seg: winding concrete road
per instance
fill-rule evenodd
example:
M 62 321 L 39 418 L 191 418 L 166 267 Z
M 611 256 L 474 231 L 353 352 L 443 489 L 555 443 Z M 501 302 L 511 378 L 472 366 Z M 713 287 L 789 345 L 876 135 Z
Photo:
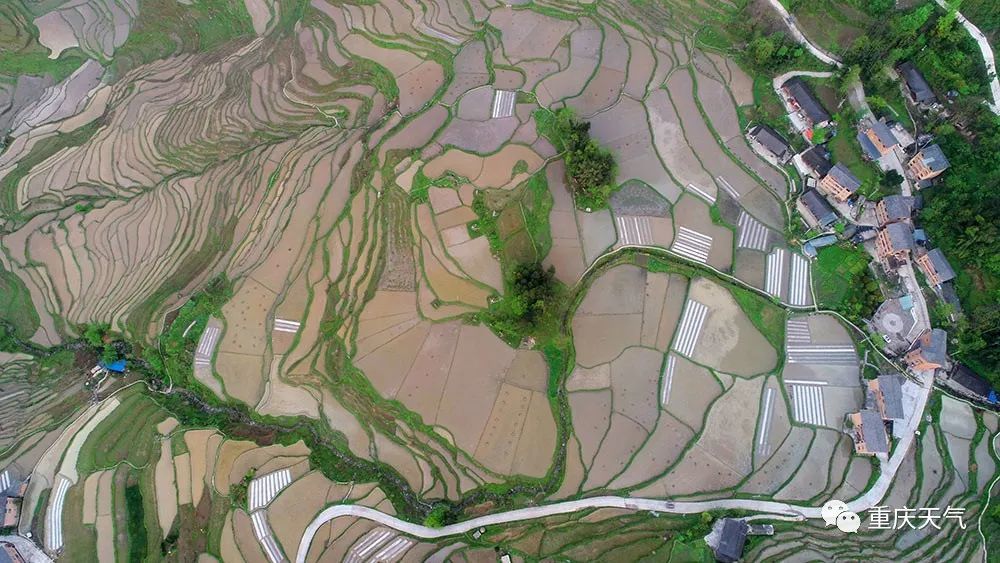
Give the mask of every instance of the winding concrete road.
M 367 519 L 411 536 L 426 539 L 434 539 L 467 533 L 484 526 L 504 524 L 598 508 L 609 508 L 679 514 L 699 513 L 711 510 L 742 510 L 798 520 L 821 518 L 821 508 L 817 506 L 802 506 L 779 502 L 742 499 L 728 499 L 688 502 L 614 496 L 601 496 L 538 506 L 487 515 L 439 528 L 433 528 L 405 521 L 372 508 L 355 505 L 334 505 L 323 510 L 308 525 L 301 538 L 295 557 L 296 563 L 304 563 L 314 537 L 322 525 L 339 517 L 347 516 Z M 902 462 L 911 448 L 933 385 L 933 373 L 920 374 L 921 392 L 892 457 L 882 464 L 881 474 L 872 487 L 861 496 L 847 503 L 848 509 L 854 512 L 862 512 L 878 504 L 886 495 Z
M 810 41 L 798 27 L 794 16 L 789 13 L 779 0 L 769 0 L 770 4 L 781 16 L 783 21 L 792 34 L 796 41 L 801 44 L 822 62 L 838 67 L 842 66 L 841 60 L 832 54 L 825 51 Z M 944 0 L 937 0 L 940 2 Z
M 972 23 L 959 12 L 956 15 L 956 19 L 970 34 L 977 43 L 981 51 L 987 71 L 987 75 L 990 80 L 990 90 L 992 99 L 992 103 L 988 104 L 993 113 L 1000 115 L 1000 80 L 998 80 L 995 62 L 995 55 L 986 37 L 979 28 Z M 946 0 L 936 0 L 937 4 L 947 11 L 952 8 Z M 772 0 L 773 3 L 778 0 Z
M 0 536 L 0 543 L 6 542 L 14 545 L 20 555 L 29 563 L 53 563 L 53 560 L 48 556 L 35 544 L 29 539 L 15 535 L 7 535 L 5 536 Z

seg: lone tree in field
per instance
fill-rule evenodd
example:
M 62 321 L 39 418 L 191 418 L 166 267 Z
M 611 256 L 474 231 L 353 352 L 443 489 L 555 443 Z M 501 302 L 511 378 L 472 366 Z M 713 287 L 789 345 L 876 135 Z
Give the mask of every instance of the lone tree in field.
M 539 262 L 520 263 L 511 271 L 510 288 L 510 313 L 523 325 L 534 326 L 544 314 L 549 303 L 555 295 L 555 289 L 554 268 L 545 269 Z
M 616 187 L 615 181 L 617 168 L 613 155 L 608 150 L 601 147 L 589 135 L 590 123 L 577 118 L 570 108 L 562 108 L 555 113 L 554 135 L 557 141 L 556 145 L 565 150 L 566 180 L 574 195 L 577 207 L 584 209 L 598 209 L 606 207 L 608 199 Z

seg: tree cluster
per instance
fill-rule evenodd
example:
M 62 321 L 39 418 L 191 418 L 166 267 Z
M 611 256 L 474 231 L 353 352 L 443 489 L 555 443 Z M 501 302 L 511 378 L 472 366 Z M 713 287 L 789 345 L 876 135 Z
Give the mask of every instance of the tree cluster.
M 101 359 L 104 364 L 111 364 L 124 356 L 124 352 L 125 343 L 120 340 L 115 340 L 112 336 L 110 330 L 110 325 L 106 323 L 90 323 L 81 327 L 83 340 L 88 344 Z
M 556 292 L 555 273 L 553 266 L 546 269 L 538 262 L 517 264 L 511 273 L 508 290 L 508 296 L 509 310 L 518 321 L 527 326 L 532 326 L 544 315 Z
M 773 13 L 768 5 L 762 14 L 754 2 L 747 2 L 726 28 L 735 38 L 737 44 L 742 44 L 742 48 L 737 49 L 736 55 L 744 66 L 748 66 L 756 73 L 772 75 L 778 74 L 799 64 L 806 53 L 804 48 L 787 35 L 781 22 L 773 20 Z M 794 1 L 791 9 L 795 11 Z
M 545 268 L 538 262 L 527 262 L 514 265 L 507 274 L 505 282 L 505 297 L 491 307 L 487 322 L 500 336 L 509 342 L 516 343 L 527 337 L 543 337 L 556 326 L 560 307 L 560 290 L 553 267 Z
M 566 165 L 566 181 L 574 195 L 577 206 L 584 209 L 600 209 L 606 207 L 608 199 L 616 187 L 617 166 L 613 156 L 608 150 L 601 147 L 589 134 L 590 123 L 577 118 L 570 108 L 562 108 L 556 112 L 554 135 L 560 140 L 561 148 L 565 151 L 564 158 Z

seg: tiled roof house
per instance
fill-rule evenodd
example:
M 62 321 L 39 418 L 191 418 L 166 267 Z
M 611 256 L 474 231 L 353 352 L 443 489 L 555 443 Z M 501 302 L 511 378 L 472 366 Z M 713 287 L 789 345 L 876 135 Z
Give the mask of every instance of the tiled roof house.
M 822 191 L 833 197 L 838 201 L 843 202 L 850 198 L 857 190 L 861 185 L 861 181 L 845 166 L 841 163 L 836 163 L 820 181 L 818 185 Z

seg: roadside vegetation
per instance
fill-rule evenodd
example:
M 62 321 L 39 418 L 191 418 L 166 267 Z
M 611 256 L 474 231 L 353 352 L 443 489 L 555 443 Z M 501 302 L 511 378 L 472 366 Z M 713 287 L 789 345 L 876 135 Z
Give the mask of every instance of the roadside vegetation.
M 732 54 L 754 76 L 772 77 L 792 69 L 805 70 L 826 70 L 826 66 L 800 45 L 788 34 L 776 11 L 765 1 L 752 0 L 743 3 L 742 7 L 733 13 L 724 30 L 730 37 L 734 46 Z

